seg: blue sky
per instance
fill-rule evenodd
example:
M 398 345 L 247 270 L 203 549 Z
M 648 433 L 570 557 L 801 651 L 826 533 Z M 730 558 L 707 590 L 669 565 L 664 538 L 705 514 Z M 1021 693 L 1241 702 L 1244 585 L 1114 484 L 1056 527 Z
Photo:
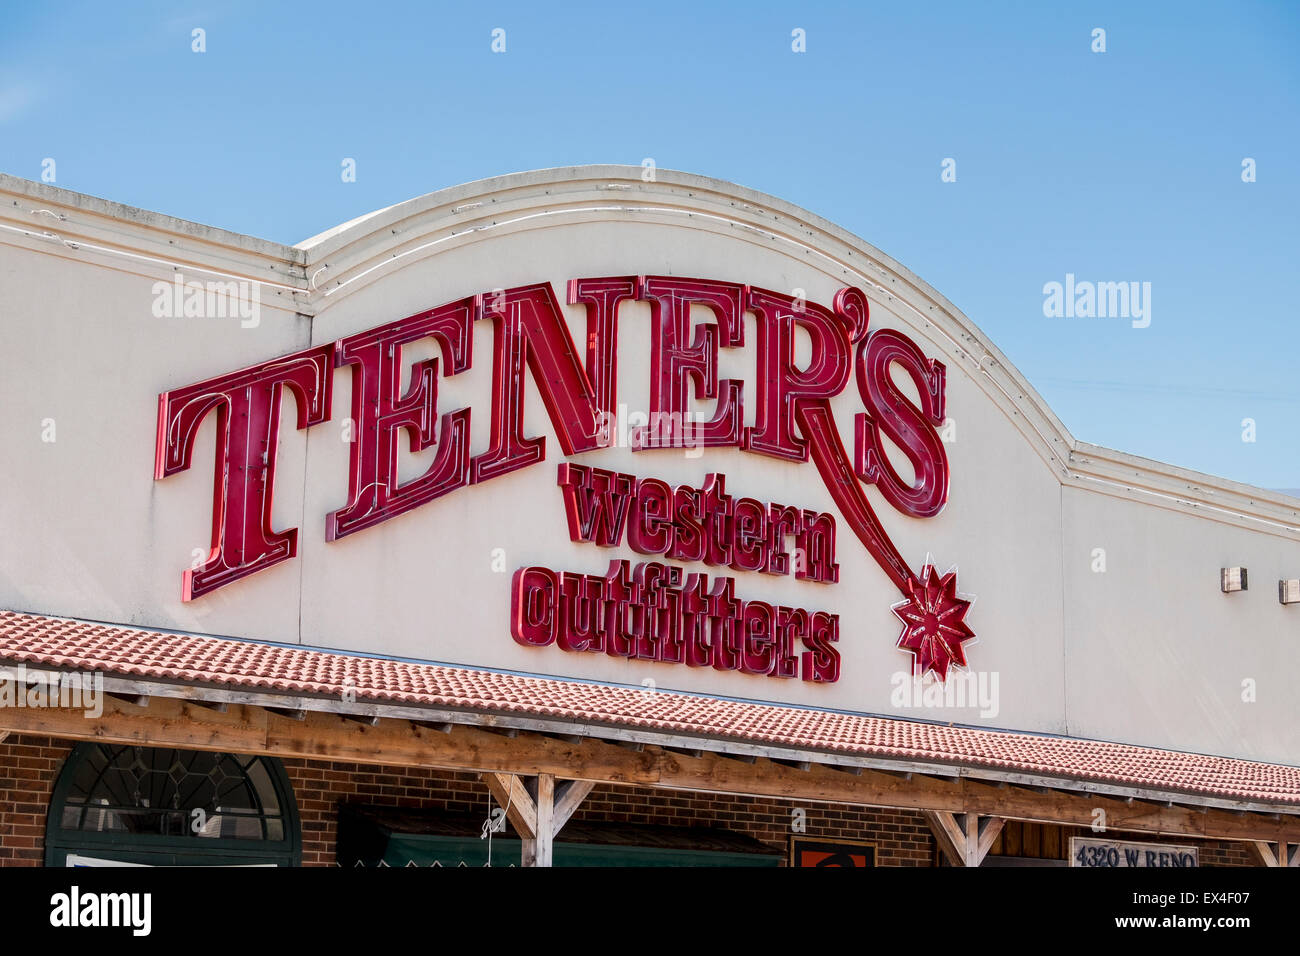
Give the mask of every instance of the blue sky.
M 797 203 L 858 234 L 934 285 L 997 342 L 1078 438 L 1266 487 L 1300 489 L 1300 322 L 1293 296 L 1300 268 L 1300 4 L 855 3 L 441 4 L 212 2 L 188 6 L 158 3 L 6 5 L 0 30 L 0 170 L 36 180 L 51 156 L 59 186 L 291 244 L 362 213 L 446 186 L 521 169 L 589 163 L 655 164 L 735 181 Z M 1081 280 L 1151 282 L 1151 325 L 1137 330 L 1127 318 L 1045 318 L 1043 286 L 1069 273 Z M 343 157 L 357 159 L 357 182 L 341 182 Z M 206 30 L 206 53 L 191 52 L 191 30 Z M 491 31 L 506 30 L 506 53 L 491 52 Z M 941 182 L 941 162 L 955 159 L 957 182 Z M 790 50 L 795 27 L 806 31 L 806 53 Z M 1092 52 L 1094 28 L 1106 30 L 1106 53 Z M 1241 181 L 1246 157 L 1256 160 L 1256 182 Z M 1255 442 L 1241 440 L 1246 417 L 1255 420 Z

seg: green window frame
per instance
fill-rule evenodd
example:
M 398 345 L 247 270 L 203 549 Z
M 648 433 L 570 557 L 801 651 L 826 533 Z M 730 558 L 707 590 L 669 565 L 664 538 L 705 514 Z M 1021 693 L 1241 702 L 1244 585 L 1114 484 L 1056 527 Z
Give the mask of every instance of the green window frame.
M 94 865 L 300 866 L 301 862 L 301 830 L 294 792 L 281 762 L 273 757 L 87 742 L 77 744 L 62 767 L 52 794 L 46 823 L 45 866 Z

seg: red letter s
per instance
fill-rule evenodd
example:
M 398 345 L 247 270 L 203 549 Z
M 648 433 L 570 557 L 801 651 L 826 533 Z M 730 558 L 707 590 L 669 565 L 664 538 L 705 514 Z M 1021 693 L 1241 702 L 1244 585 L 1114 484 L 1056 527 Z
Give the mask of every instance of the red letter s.
M 948 464 L 945 450 L 934 426 L 943 424 L 945 404 L 945 366 L 938 361 L 928 360 L 912 340 L 897 330 L 883 329 L 871 333 L 859 346 L 856 362 L 857 383 L 867 413 L 856 415 L 855 471 L 864 482 L 877 484 L 883 496 L 899 511 L 918 518 L 933 517 L 945 507 L 948 489 Z M 910 485 L 903 481 L 882 450 L 880 432 L 897 444 L 914 466 L 915 482 Z M 904 368 L 918 388 L 921 408 L 917 408 L 900 390 L 889 374 L 890 365 L 896 362 Z

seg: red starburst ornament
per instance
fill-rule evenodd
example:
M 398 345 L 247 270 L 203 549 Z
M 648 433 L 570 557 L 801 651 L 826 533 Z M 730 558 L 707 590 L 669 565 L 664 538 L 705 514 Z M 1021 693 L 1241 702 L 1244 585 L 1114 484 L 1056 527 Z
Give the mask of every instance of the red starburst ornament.
M 913 673 L 919 678 L 932 669 L 940 681 L 945 680 L 950 665 L 967 666 L 962 644 L 976 636 L 963 619 L 973 602 L 960 596 L 956 589 L 956 567 L 940 577 L 928 557 L 919 578 L 908 583 L 906 600 L 892 606 L 892 611 L 904 625 L 896 646 L 914 654 Z

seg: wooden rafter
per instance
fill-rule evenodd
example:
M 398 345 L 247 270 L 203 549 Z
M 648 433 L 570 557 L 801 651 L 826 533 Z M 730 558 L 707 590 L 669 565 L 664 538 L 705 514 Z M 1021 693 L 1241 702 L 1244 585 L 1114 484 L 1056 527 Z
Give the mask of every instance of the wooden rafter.
M 525 731 L 513 739 L 458 723 L 445 733 L 396 718 L 384 718 L 374 728 L 350 721 L 337 714 L 310 710 L 300 722 L 248 704 L 233 704 L 222 714 L 181 699 L 155 697 L 146 711 L 107 698 L 102 715 L 89 719 L 82 710 L 51 708 L 0 709 L 0 729 L 75 739 L 276 756 L 527 775 L 548 773 L 561 778 L 639 786 L 857 805 L 918 809 L 1090 827 L 1101 808 L 1112 830 L 1216 839 L 1300 843 L 1300 815 L 1238 811 L 1214 807 L 1162 806 L 1161 802 L 1096 793 L 1050 790 L 1043 793 L 963 776 L 939 777 L 866 768 L 859 776 L 840 772 L 820 763 L 801 771 L 763 758 L 750 765 L 710 751 L 693 758 L 648 745 L 640 752 L 591 737 L 574 744 Z
M 138 694 L 126 694 L 110 693 L 107 695 L 139 708 L 147 708 L 152 698 L 148 695 Z
M 200 699 L 192 699 L 193 703 L 208 707 L 220 712 L 225 712 L 228 708 L 227 702 L 223 701 L 212 701 Z

